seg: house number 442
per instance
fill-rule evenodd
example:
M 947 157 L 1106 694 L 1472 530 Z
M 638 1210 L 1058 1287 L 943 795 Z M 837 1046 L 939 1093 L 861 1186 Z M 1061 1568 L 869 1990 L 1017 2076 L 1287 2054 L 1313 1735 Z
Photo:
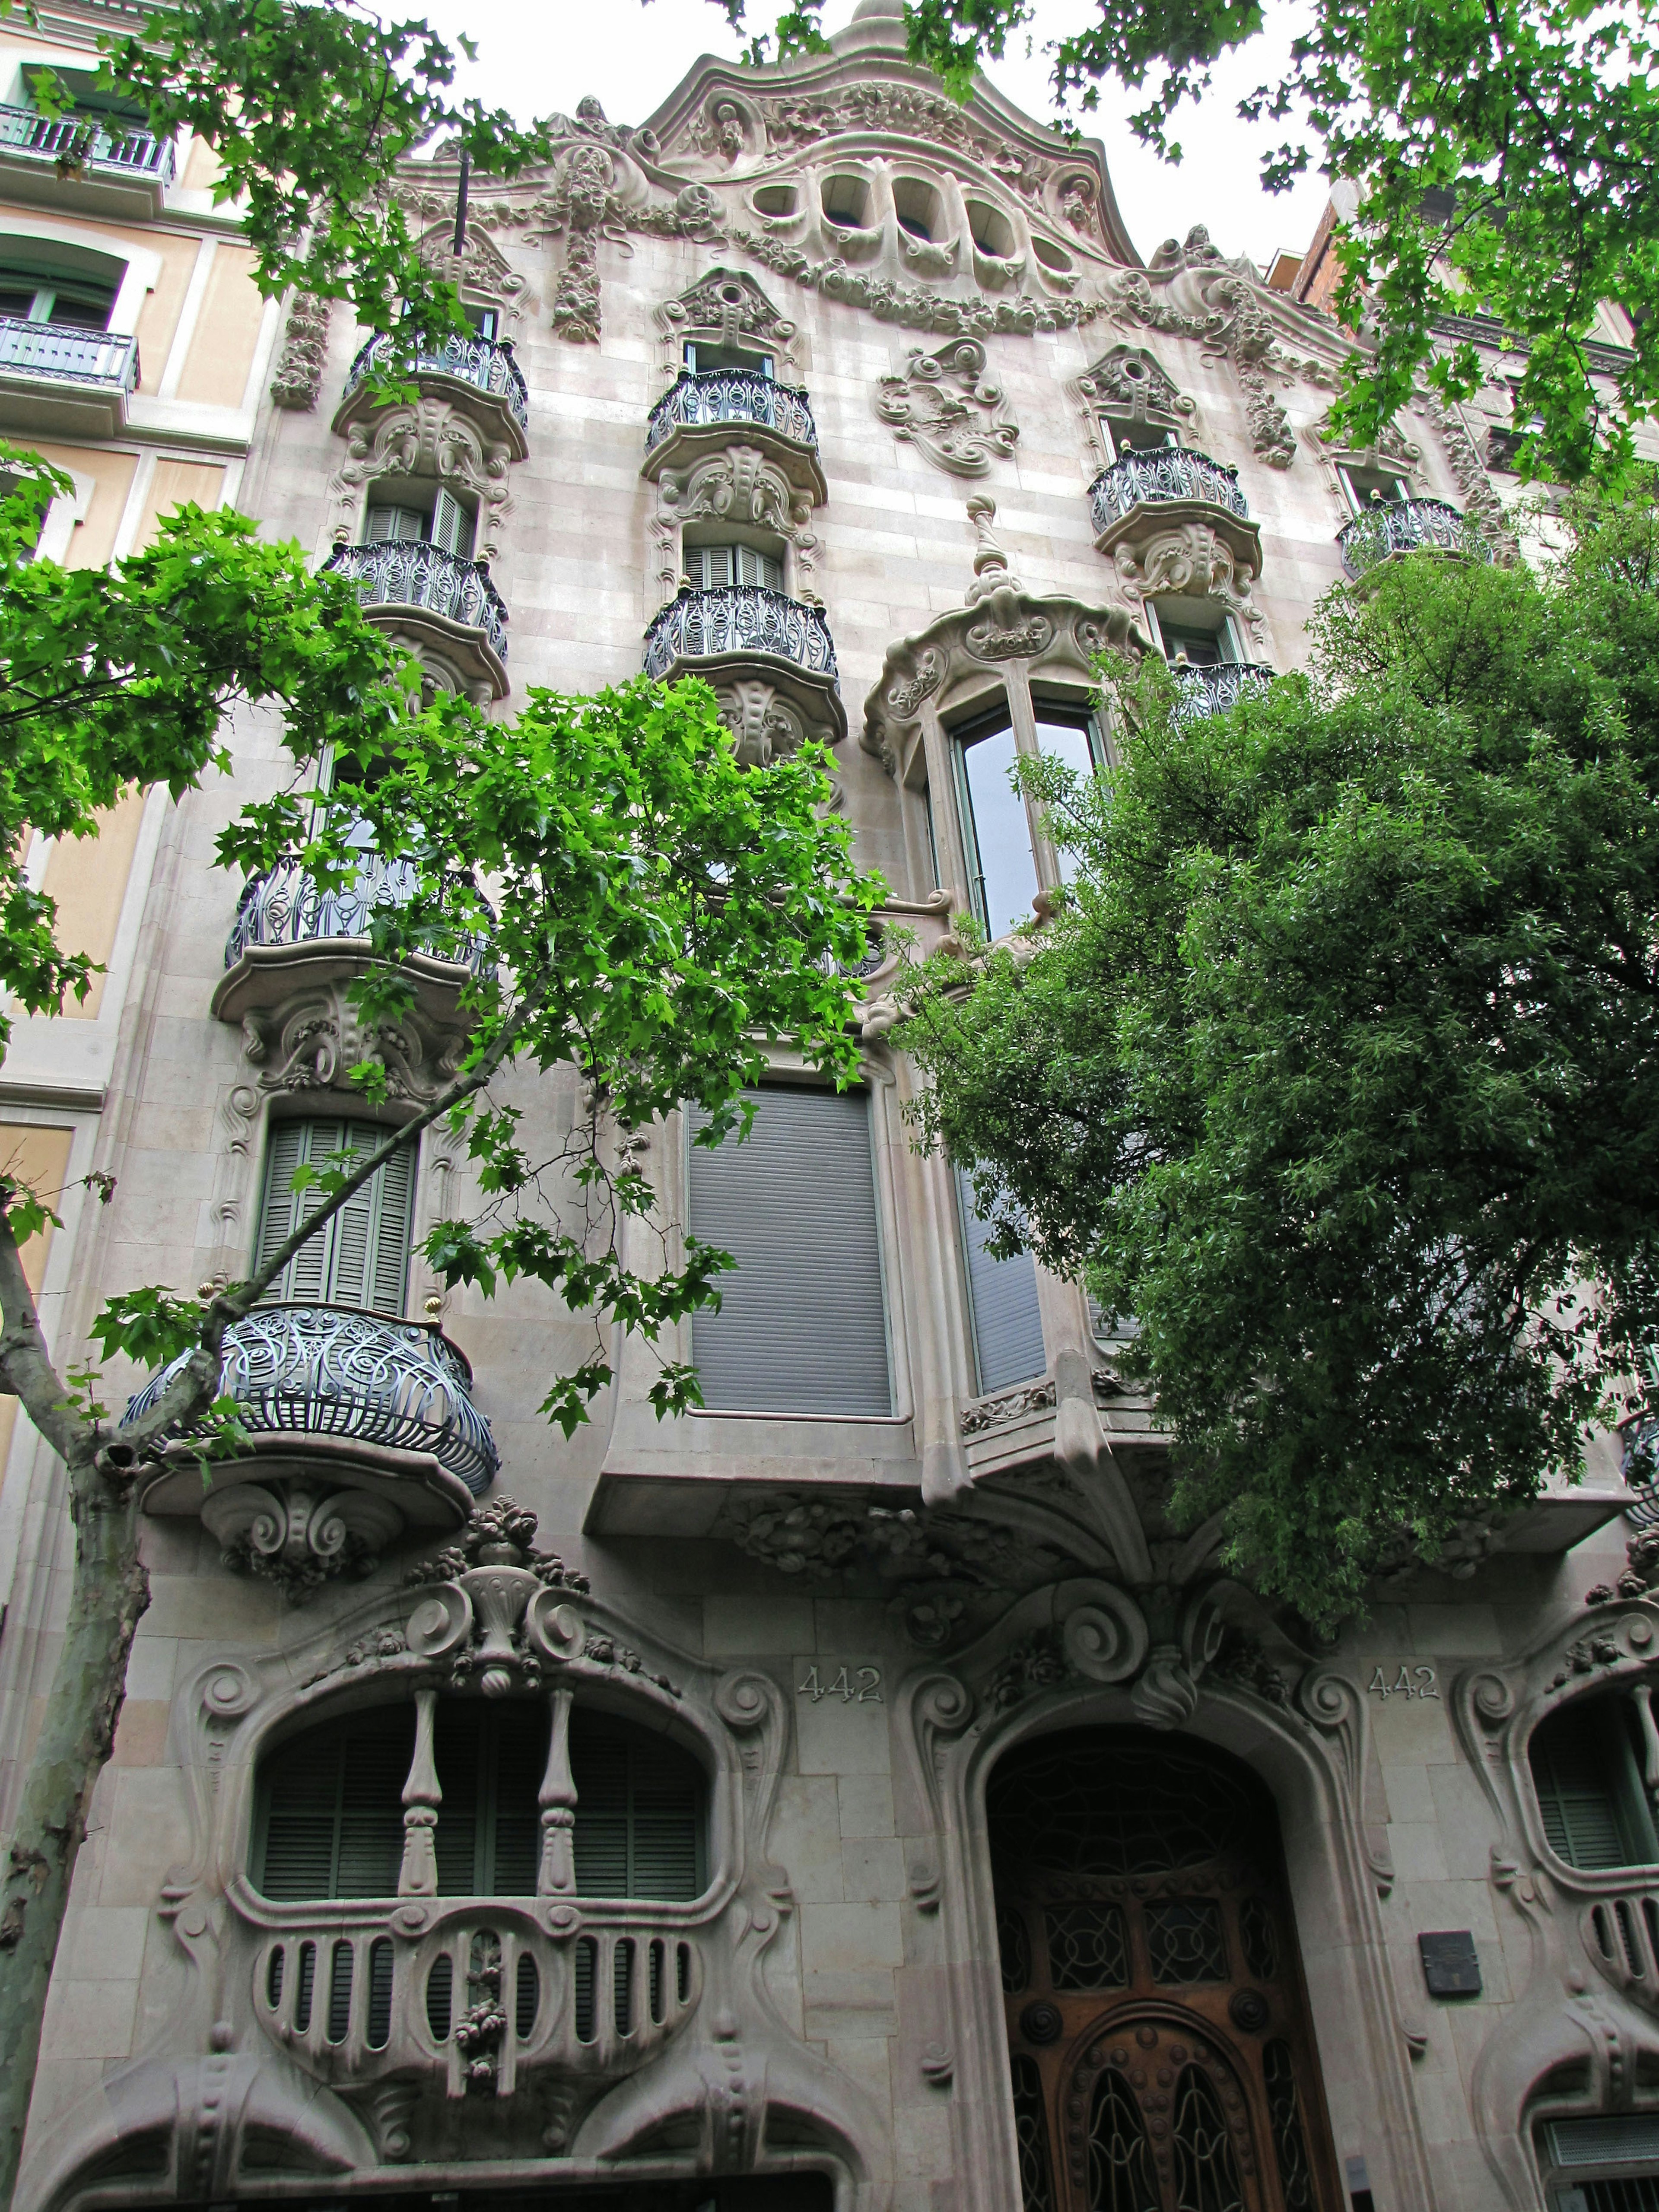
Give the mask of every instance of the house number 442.
M 817 1665 L 808 1666 L 804 1677 L 796 1686 L 796 1695 L 810 1698 L 814 1705 L 826 1698 L 839 1698 L 843 1703 L 861 1702 L 883 1702 L 880 1669 L 871 1665 L 852 1668 L 842 1666 L 826 1680 Z
M 1388 1680 L 1383 1666 L 1378 1665 L 1367 1686 L 1368 1692 L 1385 1699 L 1396 1694 L 1412 1698 L 1440 1698 L 1435 1668 L 1426 1665 L 1407 1666 L 1402 1662 L 1394 1680 Z

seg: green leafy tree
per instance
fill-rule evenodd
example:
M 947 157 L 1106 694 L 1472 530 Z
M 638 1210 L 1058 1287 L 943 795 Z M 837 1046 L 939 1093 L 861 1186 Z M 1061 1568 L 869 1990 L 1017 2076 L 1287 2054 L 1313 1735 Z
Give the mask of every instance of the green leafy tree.
M 471 1044 L 454 1080 L 373 1152 L 298 1171 L 319 1200 L 306 1223 L 248 1279 L 204 1298 L 147 1284 L 109 1299 L 91 1328 L 99 1357 L 182 1364 L 149 1412 L 116 1429 L 90 1369 L 69 1369 L 46 1344 L 21 1249 L 48 1221 L 52 1194 L 0 1179 L 0 1381 L 65 1465 L 76 1559 L 61 1656 L 24 1785 L 0 1901 L 0 2202 L 9 2202 L 34 2074 L 43 2007 L 88 1796 L 108 1753 L 148 1580 L 138 1553 L 135 1477 L 183 1431 L 207 1460 L 241 1443 L 234 1402 L 217 1395 L 222 1344 L 299 1248 L 414 1130 L 440 1119 L 465 1143 L 482 1200 L 477 1215 L 439 1223 L 423 1249 L 441 1279 L 483 1290 L 529 1276 L 595 1322 L 592 1353 L 553 1383 L 544 1410 L 570 1432 L 608 1379 L 613 1329 L 648 1340 L 711 1296 L 726 1256 L 689 1239 L 678 1260 L 623 1231 L 651 1203 L 646 1178 L 614 1133 L 694 1100 L 709 1115 L 702 1142 L 740 1128 L 742 1089 L 763 1071 L 765 1040 L 786 1036 L 835 1080 L 855 1073 L 851 1002 L 877 882 L 852 871 L 847 824 L 824 810 L 831 784 L 813 751 L 759 771 L 742 768 L 706 685 L 633 684 L 584 701 L 532 690 L 515 720 L 498 723 L 451 694 L 422 705 L 415 671 L 366 618 L 349 584 L 308 571 L 297 547 L 262 544 L 244 519 L 185 508 L 162 524 L 155 547 L 104 572 L 27 561 L 46 500 L 65 480 L 25 455 L 8 455 L 14 488 L 0 513 L 0 983 L 29 1012 L 52 1013 L 89 988 L 94 965 L 59 945 L 54 903 L 26 875 L 30 835 L 87 837 L 123 795 L 160 782 L 177 797 L 230 765 L 219 728 L 239 703 L 280 710 L 299 782 L 327 751 L 333 765 L 327 803 L 294 791 L 251 808 L 220 841 L 222 863 L 253 871 L 294 860 L 320 885 L 345 888 L 362 865 L 364 835 L 410 888 L 406 902 L 374 909 L 370 957 L 353 994 L 368 1022 L 398 1014 L 413 997 L 403 957 L 487 938 L 489 956 L 460 1000 Z M 514 1067 L 579 1069 L 589 1105 L 556 1158 L 528 1154 L 500 1085 Z M 697 1403 L 694 1370 L 665 1358 L 650 1395 L 665 1413 Z M 367 1103 L 384 1095 L 385 1070 L 371 1063 L 353 1076 Z
M 1429 1557 L 1462 1519 L 1512 1510 L 1579 1462 L 1588 1425 L 1622 1413 L 1619 1384 L 1659 1325 L 1659 519 L 1638 506 L 1583 518 L 1571 547 L 1545 575 L 1419 555 L 1326 600 L 1316 623 L 1312 666 L 1217 718 L 1193 719 L 1162 665 L 1119 665 L 1109 683 L 1122 765 L 1085 788 L 1048 763 L 1026 775 L 1079 863 L 1069 902 L 1020 948 L 935 958 L 909 976 L 914 1014 L 898 1036 L 932 1079 L 920 1104 L 923 1134 L 965 1165 L 1007 1251 L 1022 1243 L 1140 1324 L 1135 1357 L 1152 1382 L 1180 1470 L 1176 1507 L 1188 1526 L 1218 1513 L 1232 1566 L 1326 1627 L 1357 1608 L 1378 1556 L 1405 1536 Z
M 1659 406 L 1659 325 L 1647 308 L 1659 289 L 1659 94 L 1654 76 L 1656 0 L 1598 10 L 1565 0 L 1311 0 L 1310 26 L 1295 40 L 1285 75 L 1239 104 L 1248 120 L 1295 118 L 1320 144 L 1323 172 L 1358 187 L 1357 213 L 1338 233 L 1340 314 L 1369 342 L 1351 358 L 1334 413 L 1358 446 L 1371 445 L 1423 379 L 1449 398 L 1468 397 L 1481 383 L 1482 365 L 1472 344 L 1437 343 L 1436 319 L 1475 309 L 1500 319 L 1517 346 L 1516 422 L 1538 424 L 1520 448 L 1528 470 L 1566 483 L 1622 477 L 1632 459 L 1632 431 Z M 1174 130 L 1182 106 L 1203 95 L 1218 58 L 1257 37 L 1267 20 L 1261 0 L 1099 0 L 1097 18 L 1052 45 L 1056 100 L 1092 110 L 1108 76 L 1148 97 L 1131 122 L 1139 137 L 1173 162 L 1182 156 Z M 1001 57 L 1010 34 L 1032 19 L 1030 0 L 905 0 L 910 53 L 965 100 L 978 68 Z M 1593 378 L 1588 348 L 1599 303 L 1612 299 L 1637 312 L 1634 351 L 1610 406 Z M 821 46 L 820 0 L 798 0 L 750 49 L 754 58 Z M 1282 191 L 1313 159 L 1305 139 L 1291 138 L 1263 152 L 1263 183 Z M 745 0 L 717 0 L 735 26 L 744 22 Z

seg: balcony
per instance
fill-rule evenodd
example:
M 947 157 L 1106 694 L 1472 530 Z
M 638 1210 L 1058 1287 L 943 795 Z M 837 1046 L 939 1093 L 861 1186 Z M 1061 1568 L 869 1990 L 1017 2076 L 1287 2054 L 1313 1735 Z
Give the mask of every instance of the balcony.
M 1265 665 L 1239 662 L 1200 666 L 1180 663 L 1173 669 L 1180 695 L 1175 718 L 1181 722 L 1195 721 L 1226 713 L 1248 692 L 1267 689 L 1278 672 Z
M 506 672 L 507 611 L 483 563 L 459 556 L 425 540 L 404 539 L 337 547 L 324 566 L 356 583 L 368 608 L 386 611 L 391 634 L 453 665 L 465 688 L 482 698 L 504 696 L 508 688 Z
M 528 393 L 509 342 L 451 336 L 432 343 L 421 340 L 410 368 L 416 385 L 445 398 L 475 424 L 486 441 L 503 441 L 515 461 L 527 456 Z M 332 428 L 343 434 L 354 422 L 372 417 L 377 403 L 368 384 L 371 370 L 386 363 L 393 349 L 389 336 L 378 332 L 361 349 L 351 366 Z
M 1097 550 L 1118 556 L 1118 567 L 1144 573 L 1153 541 L 1192 524 L 1207 527 L 1227 548 L 1243 581 L 1261 574 L 1260 535 L 1238 484 L 1237 470 L 1193 449 L 1171 447 L 1129 451 L 1097 476 L 1089 489 Z
M 653 618 L 645 635 L 644 672 L 655 680 L 697 674 L 714 685 L 727 720 L 738 733 L 744 758 L 759 761 L 793 750 L 805 736 L 834 744 L 847 734 L 834 646 L 823 610 L 763 586 L 737 586 L 706 590 L 685 588 Z
M 226 1332 L 220 1392 L 236 1401 L 240 1420 L 252 1439 L 337 1440 L 359 1453 L 427 1456 L 475 1498 L 488 1487 L 500 1465 L 489 1424 L 471 1403 L 471 1370 L 464 1355 L 435 1328 L 355 1309 L 298 1304 L 260 1306 Z M 131 1400 L 123 1425 L 151 1409 L 185 1360 L 183 1355 L 156 1375 Z
M 138 383 L 140 366 L 137 338 L 12 317 L 0 317 L 0 430 L 102 437 L 117 434 L 125 426 L 129 398 Z
M 0 104 L 0 172 L 9 198 L 112 217 L 154 218 L 161 213 L 176 171 L 173 142 L 159 139 L 141 126 L 110 128 L 110 120 L 70 114 L 54 120 L 31 108 Z
M 753 371 L 724 370 L 696 374 L 686 371 L 652 410 L 647 423 L 643 476 L 654 481 L 665 469 L 683 469 L 740 441 L 757 445 L 778 465 L 793 487 L 819 505 L 828 495 L 819 462 L 816 428 L 806 393 Z
M 231 1899 L 254 1942 L 252 1994 L 261 2026 L 312 2077 L 345 2087 L 395 2076 L 405 2082 L 423 2079 L 449 2098 L 483 2095 L 506 2100 L 538 2076 L 592 2081 L 633 2074 L 655 2057 L 696 2010 L 704 1981 L 700 1946 L 681 1928 L 663 1925 L 664 1909 L 598 1905 L 590 1924 L 580 1904 L 562 1899 L 479 1902 L 411 1899 L 274 1907 L 239 1881 Z
M 1352 580 L 1359 580 L 1392 558 L 1422 550 L 1439 551 L 1468 560 L 1490 562 L 1493 556 L 1491 544 L 1460 512 L 1445 502 L 1430 498 L 1413 498 L 1394 501 L 1380 501 L 1349 522 L 1337 536 L 1344 573 Z

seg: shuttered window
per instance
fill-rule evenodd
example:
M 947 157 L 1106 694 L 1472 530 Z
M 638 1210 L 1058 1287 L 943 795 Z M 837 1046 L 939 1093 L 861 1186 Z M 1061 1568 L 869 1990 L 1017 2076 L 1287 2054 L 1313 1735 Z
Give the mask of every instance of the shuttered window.
M 1659 1862 L 1659 1844 L 1635 1753 L 1623 1697 L 1617 1695 L 1575 1700 L 1540 1724 L 1529 1743 L 1529 1759 L 1545 1834 L 1552 1848 L 1572 1867 L 1585 1871 Z
M 867 1101 L 863 1095 L 769 1086 L 754 1094 L 757 1114 L 747 1141 L 689 1146 L 688 1218 L 692 1234 L 733 1255 L 738 1270 L 720 1276 L 721 1310 L 700 1310 L 692 1318 L 693 1352 L 707 1407 L 830 1415 L 889 1415 L 893 1410 Z
M 569 1753 L 577 1798 L 574 1846 L 577 1893 L 583 1895 L 684 1901 L 698 1896 L 706 1882 L 703 1846 L 703 1778 L 694 1760 L 664 1740 L 578 1711 L 572 1717 Z
M 684 571 L 694 589 L 712 590 L 735 585 L 762 586 L 781 591 L 783 580 L 782 564 L 778 559 L 744 545 L 731 544 L 687 547 L 684 556 Z
M 404 1314 L 411 1228 L 415 1147 L 403 1145 L 294 1256 L 266 1293 L 268 1300 L 360 1307 L 396 1316 Z M 374 1123 L 332 1118 L 277 1122 L 270 1129 L 256 1262 L 261 1265 L 323 1201 L 316 1185 L 297 1194 L 289 1186 L 295 1170 L 306 1163 L 321 1168 L 331 1154 L 347 1149 L 359 1156 L 379 1146 L 387 1133 Z
M 263 1895 L 277 1901 L 342 1897 L 385 1897 L 397 1894 L 404 1838 L 401 1793 L 410 1765 L 414 1742 L 413 1705 L 399 1703 L 310 1729 L 273 1754 L 262 1772 L 253 1880 Z
M 541 1702 L 514 1701 L 488 1706 L 462 1698 L 443 1698 L 437 1705 L 434 1723 L 434 1760 L 442 1796 L 435 1832 L 439 1888 L 444 1895 L 534 1895 L 539 1855 L 538 1791 L 546 1765 L 549 1735 L 548 1710 Z
M 432 509 L 385 504 L 370 505 L 366 514 L 365 542 L 371 544 L 391 541 L 429 541 L 463 558 L 471 558 L 475 539 L 475 521 L 470 511 L 447 490 L 438 489 Z
M 1034 1261 L 1028 1252 L 1006 1259 L 995 1258 L 986 1249 L 990 1226 L 975 1213 L 970 1178 L 958 1169 L 957 1181 L 979 1389 L 983 1394 L 1043 1374 L 1047 1365 Z

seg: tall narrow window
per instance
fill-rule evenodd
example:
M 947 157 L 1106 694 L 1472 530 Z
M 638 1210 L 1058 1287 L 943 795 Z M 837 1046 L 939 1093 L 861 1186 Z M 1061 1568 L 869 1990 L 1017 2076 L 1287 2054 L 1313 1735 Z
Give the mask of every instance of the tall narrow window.
M 993 939 L 1006 934 L 1030 915 L 1040 882 L 1030 817 L 1024 801 L 1010 776 L 1019 753 L 1005 710 L 953 732 L 958 772 L 958 799 L 975 915 Z M 1089 720 L 1038 705 L 1036 733 L 1040 750 L 1087 774 L 1097 763 Z
M 1338 471 L 1346 497 L 1354 514 L 1358 514 L 1376 505 L 1402 502 L 1407 495 L 1405 483 L 1398 475 L 1387 471 L 1342 464 Z
M 116 284 L 75 272 L 0 266 L 0 315 L 98 333 L 106 331 L 116 295 Z
M 573 1716 L 569 1753 L 577 1799 L 574 1846 L 577 1889 L 581 1895 L 687 1901 L 699 1895 L 707 1881 L 702 1846 L 704 1782 L 695 1760 L 662 1739 L 580 1711 Z
M 436 1709 L 434 1740 L 434 1762 L 442 1794 L 434 1838 L 440 1893 L 447 1896 L 535 1894 L 540 1845 L 538 1789 L 546 1766 L 549 1715 L 540 1699 L 483 1705 L 465 1698 L 445 1698 Z
M 1146 422 L 1102 415 L 1097 419 L 1109 465 L 1132 452 L 1156 452 L 1177 445 L 1176 432 Z
M 684 343 L 684 364 L 689 372 L 698 374 L 720 372 L 750 373 L 770 380 L 775 374 L 772 356 L 725 347 L 714 343 L 687 340 Z
M 415 1147 L 400 1146 L 331 1218 L 302 1245 L 272 1285 L 266 1297 L 271 1301 L 354 1306 L 397 1316 L 404 1314 L 411 1227 Z M 322 1195 L 314 1184 L 298 1194 L 291 1188 L 293 1175 L 301 1165 L 321 1166 L 331 1155 L 348 1150 L 359 1157 L 379 1147 L 387 1133 L 374 1123 L 331 1119 L 281 1121 L 271 1129 L 265 1164 L 264 1191 L 256 1258 L 261 1265 L 319 1206 Z
M 1206 620 L 1189 605 L 1158 605 L 1154 608 L 1158 638 L 1166 659 L 1173 664 L 1183 661 L 1192 667 L 1210 667 L 1236 662 L 1242 659 L 1231 617 L 1216 608 L 1213 620 Z
M 1545 1833 L 1552 1848 L 1571 1866 L 1583 1870 L 1659 1863 L 1659 1843 L 1632 1738 L 1632 1714 L 1624 1694 L 1576 1699 L 1540 1724 L 1530 1740 L 1529 1759 Z
M 985 1394 L 1044 1372 L 1046 1359 L 1034 1261 L 1028 1252 L 1006 1259 L 994 1257 L 986 1248 L 990 1226 L 975 1212 L 970 1178 L 958 1169 L 957 1177 L 979 1390 Z
M 372 504 L 366 512 L 365 542 L 370 544 L 391 541 L 428 541 L 464 560 L 471 558 L 475 542 L 475 521 L 471 511 L 445 489 L 438 489 L 430 505 Z
M 404 1842 L 402 1790 L 415 1747 L 413 1705 L 398 1703 L 310 1729 L 277 1751 L 263 1769 L 252 1875 L 261 1894 L 277 1901 L 337 1897 L 385 1897 L 396 1895 Z
M 695 1236 L 732 1254 L 738 1267 L 720 1278 L 721 1310 L 700 1309 L 692 1320 L 693 1351 L 706 1405 L 712 1409 L 830 1415 L 888 1415 L 892 1409 L 879 1238 L 867 1100 L 863 1094 L 769 1086 L 753 1094 L 756 1116 L 747 1141 L 689 1146 L 689 1224 Z
M 776 558 L 744 544 L 687 546 L 684 554 L 684 572 L 693 588 L 708 591 L 734 586 L 760 586 L 781 591 L 783 580 L 782 563 Z

